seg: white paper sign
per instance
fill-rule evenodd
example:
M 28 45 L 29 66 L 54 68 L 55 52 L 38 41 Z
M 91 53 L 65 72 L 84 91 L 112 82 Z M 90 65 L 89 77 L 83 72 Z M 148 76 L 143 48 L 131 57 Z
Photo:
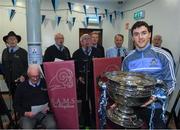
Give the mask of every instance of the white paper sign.
M 43 111 L 44 110 L 48 107 L 48 103 L 46 103 L 46 104 L 34 106 L 31 106 L 31 112 L 34 114 L 36 114 Z
M 56 57 L 54 61 L 64 61 L 64 60 L 57 58 Z

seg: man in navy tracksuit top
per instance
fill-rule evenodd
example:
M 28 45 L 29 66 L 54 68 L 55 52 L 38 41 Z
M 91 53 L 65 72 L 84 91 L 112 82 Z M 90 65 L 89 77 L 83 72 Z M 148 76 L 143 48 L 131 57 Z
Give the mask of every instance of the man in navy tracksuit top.
M 159 80 L 163 81 L 167 84 L 168 88 L 168 94 L 171 94 L 174 89 L 176 80 L 175 77 L 173 60 L 169 53 L 168 53 L 160 48 L 155 47 L 151 46 L 150 42 L 151 34 L 149 27 L 149 26 L 146 22 L 142 21 L 137 21 L 133 26 L 131 30 L 131 32 L 134 42 L 136 49 L 129 53 L 127 57 L 126 56 L 123 62 L 122 69 L 123 71 L 138 72 L 144 73 L 149 75 Z M 153 116 L 152 123 L 156 129 L 159 128 L 166 128 L 166 125 L 161 116 L 162 112 L 162 105 L 163 104 L 158 101 L 156 95 L 159 93 L 155 93 L 140 109 L 140 117 L 145 121 L 148 126 L 149 123 L 151 114 L 152 104 L 153 103 L 155 107 L 155 115 Z

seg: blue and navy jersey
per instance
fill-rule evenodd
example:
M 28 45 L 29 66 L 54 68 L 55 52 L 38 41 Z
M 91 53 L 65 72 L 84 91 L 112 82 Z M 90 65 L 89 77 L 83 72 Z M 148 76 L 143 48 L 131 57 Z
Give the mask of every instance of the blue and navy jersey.
M 159 80 L 163 80 L 168 86 L 168 92 L 169 94 L 174 90 L 176 79 L 175 80 L 174 65 L 173 60 L 170 54 L 163 50 L 163 49 L 151 46 L 150 44 L 147 44 L 145 48 L 143 49 L 138 49 L 134 50 L 128 54 L 127 58 L 126 56 L 123 62 L 122 69 L 123 71 L 132 72 L 139 72 L 147 74 Z

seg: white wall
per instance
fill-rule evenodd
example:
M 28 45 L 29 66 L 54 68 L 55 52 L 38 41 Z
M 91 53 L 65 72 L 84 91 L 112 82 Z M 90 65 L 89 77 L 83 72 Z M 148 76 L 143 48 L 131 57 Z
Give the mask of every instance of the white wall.
M 162 47 L 163 46 L 169 48 L 172 52 L 175 58 L 176 63 L 177 62 L 180 55 L 180 50 L 179 52 L 180 44 L 180 13 L 179 15 L 180 10 L 179 6 L 180 4 L 180 0 L 154 0 L 154 1 L 147 5 L 143 7 L 138 8 L 132 11 L 127 11 L 129 12 L 124 13 L 124 18 L 119 26 L 122 27 L 124 26 L 126 22 L 129 22 L 131 27 L 135 21 L 133 18 L 134 12 L 138 11 L 139 10 L 145 10 L 145 19 L 142 19 L 148 23 L 148 24 L 153 25 L 153 34 L 158 34 L 162 35 L 163 39 Z M 127 10 L 135 8 L 148 2 L 153 1 L 151 0 L 128 0 L 124 6 L 122 10 Z M 120 28 L 120 32 L 121 32 L 126 36 L 125 40 L 126 42 L 128 41 L 127 37 L 128 35 L 128 31 L 123 28 Z

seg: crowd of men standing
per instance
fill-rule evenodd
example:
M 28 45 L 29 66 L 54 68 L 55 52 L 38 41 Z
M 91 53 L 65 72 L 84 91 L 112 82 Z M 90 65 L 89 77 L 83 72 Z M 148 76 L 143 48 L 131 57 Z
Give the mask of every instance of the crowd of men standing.
M 43 58 L 43 62 L 52 62 L 57 59 L 66 60 L 75 60 L 75 68 L 77 83 L 77 90 L 78 100 L 82 100 L 82 107 L 80 117 L 81 124 L 85 126 L 89 126 L 94 129 L 96 125 L 95 122 L 95 105 L 93 79 L 93 70 L 92 59 L 97 58 L 108 57 L 106 58 L 115 57 L 120 57 L 125 60 L 123 67 L 124 70 L 129 71 L 134 68 L 128 68 L 129 66 L 128 64 L 134 60 L 129 60 L 130 55 L 133 53 L 130 53 L 129 57 L 125 58 L 128 55 L 129 51 L 125 48 L 122 45 L 124 41 L 124 36 L 121 34 L 116 34 L 114 38 L 114 47 L 108 48 L 105 53 L 102 43 L 99 43 L 99 32 L 94 31 L 89 34 L 83 34 L 80 38 L 80 48 L 73 53 L 71 58 L 69 49 L 64 45 L 64 38 L 63 34 L 59 33 L 55 34 L 54 38 L 55 42 L 54 44 L 48 47 L 45 51 Z M 27 51 L 17 45 L 21 40 L 21 36 L 17 35 L 12 31 L 7 34 L 7 35 L 3 37 L 3 41 L 5 42 L 7 47 L 3 50 L 2 57 L 3 72 L 5 80 L 10 91 L 13 96 L 20 97 L 18 93 L 18 96 L 16 94 L 16 88 L 19 81 L 22 82 L 33 77 L 27 75 L 28 66 L 27 55 Z M 136 43 L 137 53 L 147 46 L 149 46 L 150 34 L 148 26 L 146 23 L 140 23 L 140 25 L 135 26 L 133 29 L 132 34 L 134 37 Z M 139 26 L 141 30 L 141 25 L 145 31 L 149 34 L 146 39 L 143 47 L 141 47 L 141 42 L 137 40 L 136 33 L 140 33 L 140 37 L 142 32 L 138 32 Z M 33 87 L 37 86 L 32 83 L 30 79 L 26 84 L 28 84 Z M 23 116 L 27 116 L 23 112 Z M 36 81 L 40 83 L 42 81 Z M 17 102 L 20 104 L 22 103 Z M 17 101 L 17 99 L 14 100 Z M 17 108 L 16 104 L 15 105 Z
M 80 38 L 80 48 L 73 53 L 71 58 L 69 49 L 64 45 L 64 38 L 63 34 L 59 33 L 55 34 L 54 39 L 55 43 L 46 49 L 43 58 L 43 62 L 52 62 L 58 59 L 63 60 L 75 60 L 75 65 L 77 84 L 77 90 L 78 100 L 82 100 L 82 104 L 80 120 L 84 126 L 90 126 L 95 129 L 95 101 L 94 97 L 93 78 L 93 74 L 92 59 L 95 58 L 105 57 L 105 53 L 104 48 L 100 42 L 99 44 L 99 32 L 94 31 L 89 34 L 83 34 Z M 2 56 L 3 75 L 7 85 L 15 103 L 19 102 L 20 99 L 14 99 L 15 98 L 20 97 L 18 91 L 18 97 L 16 93 L 16 89 L 20 82 L 23 82 L 30 79 L 27 73 L 28 67 L 28 61 L 27 56 L 28 52 L 24 49 L 18 46 L 18 44 L 21 40 L 21 36 L 12 31 L 7 34 L 3 38 L 4 43 L 5 41 L 6 47 L 3 51 Z M 128 54 L 126 53 L 124 54 L 124 47 L 121 52 L 118 48 L 122 48 L 123 41 L 123 35 L 117 34 L 114 39 L 115 43 L 115 46 L 113 50 L 108 50 L 108 57 L 124 56 Z M 117 50 L 116 55 L 109 55 L 109 53 L 114 53 L 114 49 Z M 27 125 L 22 124 L 23 127 L 32 128 Z M 20 106 L 14 105 L 19 111 Z M 121 42 L 117 42 L 119 38 L 122 38 Z M 36 86 L 30 83 L 30 86 Z M 23 113 L 20 110 L 19 113 Z M 89 104 L 90 101 L 90 106 Z

